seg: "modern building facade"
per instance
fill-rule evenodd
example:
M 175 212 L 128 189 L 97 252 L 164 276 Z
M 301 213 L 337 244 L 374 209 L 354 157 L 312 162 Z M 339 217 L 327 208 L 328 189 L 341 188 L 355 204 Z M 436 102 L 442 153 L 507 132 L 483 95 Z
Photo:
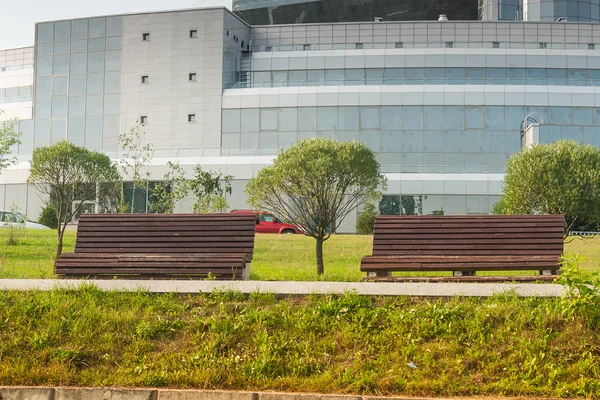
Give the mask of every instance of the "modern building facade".
M 244 188 L 249 179 L 283 149 L 307 137 L 317 136 L 345 140 L 361 140 L 375 152 L 390 184 L 378 208 L 385 214 L 457 214 L 488 213 L 499 198 L 507 158 L 521 149 L 521 131 L 534 122 L 542 144 L 568 138 L 600 147 L 600 29 L 597 0 L 573 1 L 481 0 L 434 1 L 426 10 L 421 1 L 279 0 L 238 0 L 232 13 L 222 7 L 37 23 L 35 47 L 0 52 L 0 109 L 5 111 L 0 118 L 19 117 L 22 144 L 14 150 L 22 162 L 0 175 L 0 208 L 15 204 L 35 219 L 44 201 L 25 183 L 32 149 L 65 139 L 120 159 L 118 136 L 140 123 L 155 148 L 150 173 L 158 181 L 166 171 L 166 161 L 178 161 L 189 171 L 196 164 L 234 176 L 233 193 L 227 200 L 231 208 L 247 208 Z M 353 232 L 358 209 L 343 222 L 339 232 Z M 190 211 L 190 201 L 183 201 L 178 210 Z M 431 13 L 445 12 L 446 18 Z

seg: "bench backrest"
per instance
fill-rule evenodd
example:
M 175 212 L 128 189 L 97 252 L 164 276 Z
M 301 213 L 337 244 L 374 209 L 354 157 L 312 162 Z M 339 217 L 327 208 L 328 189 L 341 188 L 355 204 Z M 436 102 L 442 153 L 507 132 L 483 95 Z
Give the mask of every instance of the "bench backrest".
M 520 215 L 516 216 L 506 215 L 483 215 L 479 216 L 377 216 L 374 231 L 373 256 L 394 255 L 451 255 L 464 256 L 487 255 L 561 255 L 563 251 L 563 243 L 564 215 Z
M 78 223 L 75 253 L 225 253 L 239 253 L 248 254 L 250 259 L 253 251 L 256 221 L 256 215 L 234 214 L 83 214 Z

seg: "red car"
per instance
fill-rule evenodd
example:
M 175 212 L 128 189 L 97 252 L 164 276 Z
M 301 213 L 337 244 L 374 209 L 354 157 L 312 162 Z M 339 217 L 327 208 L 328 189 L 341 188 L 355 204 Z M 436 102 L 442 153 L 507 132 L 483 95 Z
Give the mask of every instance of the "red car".
M 256 226 L 256 232 L 260 233 L 294 234 L 300 233 L 296 227 L 292 225 L 283 222 L 270 213 L 261 211 L 247 210 L 232 210 L 231 213 L 244 214 L 256 214 L 259 218 L 259 222 Z

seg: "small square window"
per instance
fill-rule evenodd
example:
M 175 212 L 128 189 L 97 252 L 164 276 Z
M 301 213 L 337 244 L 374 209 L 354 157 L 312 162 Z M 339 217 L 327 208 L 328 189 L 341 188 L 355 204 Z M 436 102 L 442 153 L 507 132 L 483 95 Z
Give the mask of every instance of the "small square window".
M 395 48 L 403 48 L 403 42 L 396 42 L 395 44 Z
M 363 43 L 356 43 L 355 46 L 356 49 L 363 49 Z
M 272 50 L 272 46 L 265 46 L 265 51 L 267 52 L 271 52 Z
M 498 42 L 492 42 L 492 48 L 500 48 L 500 43 Z
M 143 125 L 147 124 L 148 118 L 147 116 L 140 116 L 140 124 Z
M 190 38 L 197 38 L 198 36 L 198 31 L 194 29 L 195 30 L 190 30 L 189 35 Z
M 306 51 L 311 50 L 311 45 L 309 44 L 304 44 L 303 46 L 303 50 Z
M 189 81 L 194 82 L 198 81 L 197 80 L 197 74 L 195 73 L 189 73 Z
M 142 36 L 142 40 L 145 41 L 149 41 L 150 39 L 150 33 L 143 33 Z
M 547 45 L 547 43 L 545 42 L 539 42 L 539 48 L 542 49 L 546 49 Z
M 453 48 L 453 42 L 451 41 L 447 41 L 446 43 L 445 41 L 446 48 Z
M 588 50 L 594 50 L 595 48 L 595 44 L 593 43 L 589 43 L 588 46 Z
M 229 36 L 229 32 L 228 29 L 226 32 L 226 36 Z
M 188 122 L 196 122 L 196 114 L 188 114 Z
M 149 77 L 148 75 L 145 75 L 141 76 L 141 83 L 144 84 L 148 84 L 149 82 Z

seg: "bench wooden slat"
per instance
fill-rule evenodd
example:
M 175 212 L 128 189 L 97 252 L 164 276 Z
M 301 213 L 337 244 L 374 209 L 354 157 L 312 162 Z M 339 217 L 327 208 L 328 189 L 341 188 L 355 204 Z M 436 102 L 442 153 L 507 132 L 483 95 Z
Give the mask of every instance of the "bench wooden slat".
M 467 276 L 457 277 L 453 276 L 433 277 L 363 277 L 362 281 L 387 282 L 418 282 L 422 283 L 427 282 L 452 282 L 475 283 L 509 282 L 522 282 L 553 281 L 560 276 L 557 275 L 521 275 L 517 276 Z

